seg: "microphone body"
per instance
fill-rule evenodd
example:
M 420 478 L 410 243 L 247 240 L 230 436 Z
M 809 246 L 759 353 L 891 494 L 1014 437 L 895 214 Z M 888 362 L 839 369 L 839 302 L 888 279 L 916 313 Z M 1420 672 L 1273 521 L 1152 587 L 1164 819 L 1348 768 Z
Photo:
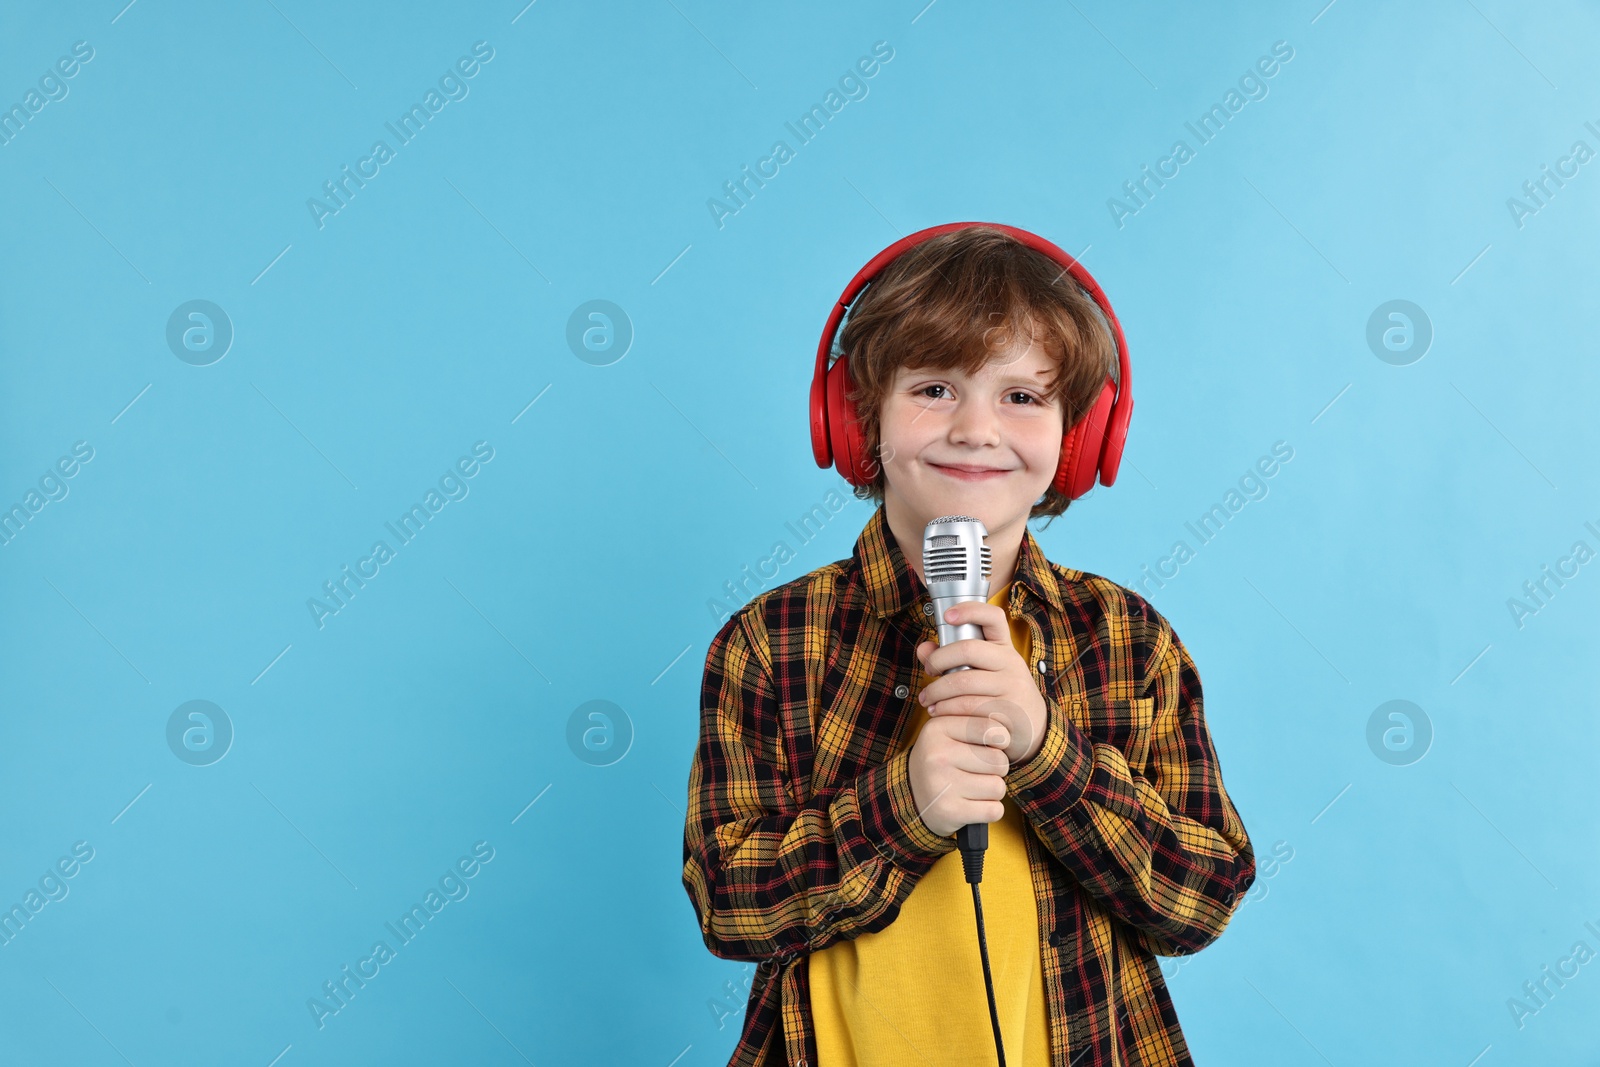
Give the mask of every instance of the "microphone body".
M 983 639 L 982 627 L 975 624 L 949 624 L 944 619 L 944 612 L 956 604 L 972 601 L 987 601 L 989 596 L 990 550 L 986 543 L 987 531 L 981 520 L 968 516 L 953 515 L 933 519 L 925 528 L 923 552 L 924 574 L 933 606 L 939 646 L 966 639 Z M 972 823 L 958 829 L 956 838 L 962 857 L 966 880 L 974 885 L 981 882 L 984 854 L 988 844 L 988 823 Z M 951 671 L 971 669 L 965 664 L 952 667 Z

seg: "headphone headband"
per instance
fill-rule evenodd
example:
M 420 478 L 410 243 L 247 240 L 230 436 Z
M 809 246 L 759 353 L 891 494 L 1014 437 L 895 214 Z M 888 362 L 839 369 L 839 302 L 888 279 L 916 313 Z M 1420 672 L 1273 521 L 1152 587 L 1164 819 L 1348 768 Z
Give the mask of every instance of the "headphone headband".
M 1116 480 L 1133 406 L 1130 363 L 1121 324 L 1099 284 L 1081 263 L 1056 245 L 1029 231 L 999 223 L 955 222 L 926 228 L 903 238 L 882 250 L 857 272 L 831 310 L 818 347 L 810 400 L 813 454 L 819 468 L 837 464 L 850 485 L 868 485 L 876 475 L 876 461 L 867 456 L 854 408 L 845 398 L 850 388 L 848 354 L 843 353 L 830 365 L 829 360 L 842 319 L 858 295 L 891 261 L 921 242 L 964 227 L 984 227 L 999 230 L 1057 262 L 1094 301 L 1109 323 L 1118 356 L 1118 379 L 1108 377 L 1095 403 L 1073 424 L 1064 428 L 1062 453 L 1053 486 L 1073 500 L 1090 491 L 1097 477 L 1107 487 Z

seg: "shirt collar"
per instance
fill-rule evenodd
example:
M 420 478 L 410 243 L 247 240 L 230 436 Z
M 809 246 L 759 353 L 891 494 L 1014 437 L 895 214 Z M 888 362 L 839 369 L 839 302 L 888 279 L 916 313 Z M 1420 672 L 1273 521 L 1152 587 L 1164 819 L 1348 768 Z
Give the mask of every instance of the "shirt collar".
M 881 505 L 867 523 L 855 545 L 854 560 L 862 575 L 874 613 L 879 618 L 895 615 L 927 596 L 926 586 L 909 566 L 887 523 L 885 505 Z M 1057 612 L 1064 610 L 1061 592 L 1055 571 L 1030 530 L 1025 527 L 1013 579 Z M 1013 595 L 1012 603 L 1020 605 L 1020 600 Z

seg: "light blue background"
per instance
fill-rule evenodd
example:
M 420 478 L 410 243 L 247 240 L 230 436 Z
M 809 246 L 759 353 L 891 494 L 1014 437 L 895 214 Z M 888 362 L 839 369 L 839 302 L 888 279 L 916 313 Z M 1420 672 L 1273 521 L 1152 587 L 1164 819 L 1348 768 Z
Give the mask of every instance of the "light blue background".
M 830 303 L 864 261 L 905 233 L 963 218 L 1022 225 L 1083 256 L 1126 327 L 1137 402 L 1122 473 L 1038 535 L 1051 559 L 1132 584 L 1278 440 L 1294 457 L 1172 580 L 1148 593 L 1194 653 L 1227 785 L 1258 848 L 1259 885 L 1215 947 L 1165 969 L 1199 1064 L 1594 1064 L 1600 964 L 1590 963 L 1519 1029 L 1506 1002 L 1600 925 L 1594 816 L 1594 563 L 1518 627 L 1506 603 L 1597 526 L 1593 256 L 1600 164 L 1592 161 L 1519 227 L 1506 202 L 1600 123 L 1593 5 L 1311 3 L 1273 6 L 874 4 L 763 10 L 685 0 L 632 4 L 110 3 L 4 7 L 0 99 L 7 108 L 80 39 L 95 55 L 0 153 L 0 504 L 9 509 L 79 440 L 95 455 L 0 553 L 0 905 L 15 903 L 78 840 L 95 855 L 0 953 L 0 1062 L 21 1064 L 726 1063 L 751 968 L 708 955 L 680 880 L 683 810 L 713 598 L 785 540 L 797 554 L 765 588 L 849 554 L 871 507 L 852 499 L 805 545 L 785 527 L 845 484 L 811 461 L 806 406 L 813 354 Z M 479 840 L 495 858 L 321 1030 L 306 1005 Z M 479 40 L 495 58 L 323 228 L 305 206 Z M 323 628 L 306 606 L 480 440 L 495 458 Z M 195 768 L 167 747 L 168 716 L 195 698 L 222 706 L 237 732 L 225 759 Z M 236 331 L 225 358 L 193 367 L 166 346 L 168 316 L 193 298 L 221 305 Z M 1435 334 L 1421 360 L 1395 367 L 1366 345 L 1368 316 L 1392 298 L 1420 304 Z M 636 333 L 625 357 L 596 367 L 567 346 L 568 317 L 595 298 L 621 306 Z M 1434 734 L 1423 759 L 1392 766 L 1367 745 L 1368 718 L 1393 698 L 1419 704 Z M 588 700 L 613 701 L 632 725 L 625 756 L 594 767 L 568 746 L 568 719 Z M 784 130 L 880 40 L 895 54 L 810 145 Z M 1185 130 L 1279 40 L 1295 55 L 1207 146 Z M 782 137 L 797 156 L 719 228 L 706 203 Z M 1121 227 L 1106 204 L 1181 137 L 1196 156 Z

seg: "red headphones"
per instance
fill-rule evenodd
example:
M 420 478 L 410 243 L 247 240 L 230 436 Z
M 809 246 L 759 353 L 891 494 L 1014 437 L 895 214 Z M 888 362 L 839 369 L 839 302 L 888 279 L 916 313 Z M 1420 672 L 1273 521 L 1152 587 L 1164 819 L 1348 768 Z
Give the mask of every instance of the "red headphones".
M 1052 243 L 1028 231 L 996 223 L 958 222 L 929 227 L 903 238 L 881 251 L 855 275 L 833 308 L 819 344 L 810 400 L 812 443 L 815 460 L 822 469 L 834 464 L 852 487 L 870 484 L 876 475 L 876 463 L 867 454 L 854 407 L 845 398 L 852 386 L 846 353 L 839 352 L 830 367 L 829 360 L 841 322 L 855 299 L 889 262 L 917 243 L 948 232 L 970 226 L 988 226 L 1002 231 L 1058 262 L 1095 301 L 1111 326 L 1118 354 L 1120 385 L 1110 375 L 1087 413 L 1064 431 L 1062 452 L 1052 486 L 1071 500 L 1088 493 L 1098 476 L 1101 484 L 1109 486 L 1116 480 L 1133 406 L 1129 359 L 1121 325 L 1097 282 L 1078 261 Z

